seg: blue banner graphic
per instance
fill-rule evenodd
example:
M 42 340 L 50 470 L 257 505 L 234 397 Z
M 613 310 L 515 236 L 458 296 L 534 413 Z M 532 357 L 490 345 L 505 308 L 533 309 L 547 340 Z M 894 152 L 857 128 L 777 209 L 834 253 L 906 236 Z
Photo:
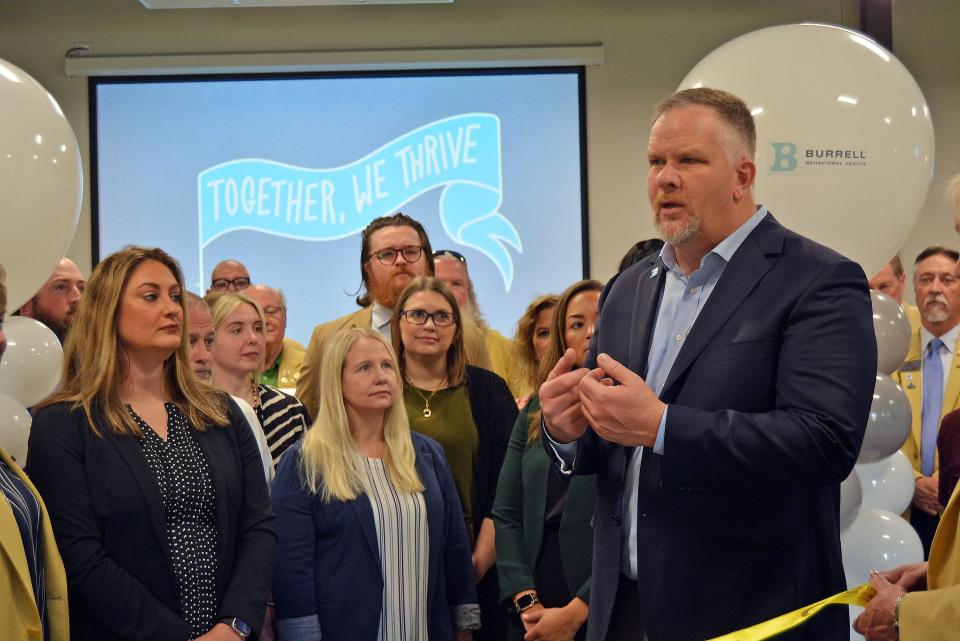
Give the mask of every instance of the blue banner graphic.
M 357 234 L 375 218 L 392 213 L 425 192 L 442 186 L 439 212 L 443 228 L 454 242 L 480 251 L 496 265 L 509 292 L 514 276 L 513 259 L 506 244 L 522 254 L 522 242 L 514 226 L 499 210 L 502 200 L 500 119 L 492 114 L 463 114 L 429 123 L 392 141 L 351 164 L 329 169 L 310 169 L 262 159 L 240 159 L 216 165 L 198 174 L 200 247 L 201 263 L 204 247 L 224 233 L 244 229 L 295 239 L 329 241 Z

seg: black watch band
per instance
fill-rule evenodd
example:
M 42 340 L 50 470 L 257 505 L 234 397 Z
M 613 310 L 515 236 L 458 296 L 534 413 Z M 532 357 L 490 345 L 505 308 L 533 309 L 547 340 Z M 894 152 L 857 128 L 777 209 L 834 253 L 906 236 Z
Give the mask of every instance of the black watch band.
M 250 637 L 252 633 L 252 629 L 250 625 L 243 620 L 236 617 L 226 617 L 219 620 L 218 622 L 224 623 L 232 628 L 231 629 L 241 637 L 241 639 L 246 639 Z

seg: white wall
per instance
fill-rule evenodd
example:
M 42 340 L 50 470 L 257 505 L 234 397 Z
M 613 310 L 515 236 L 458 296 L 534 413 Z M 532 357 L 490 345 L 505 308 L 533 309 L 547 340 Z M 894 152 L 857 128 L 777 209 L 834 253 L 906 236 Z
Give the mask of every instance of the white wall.
M 655 102 L 672 91 L 690 68 L 717 46 L 741 34 L 766 26 L 812 20 L 858 27 L 857 0 L 526 0 L 457 0 L 451 5 L 376 6 L 180 11 L 147 11 L 135 0 L 7 0 L 0 5 L 0 56 L 28 71 L 57 97 L 74 126 L 85 159 L 89 148 L 87 80 L 65 77 L 62 56 L 77 41 L 92 41 L 96 55 L 245 52 L 602 43 L 606 46 L 606 64 L 587 69 L 587 97 L 591 270 L 595 277 L 607 278 L 632 240 L 654 236 L 644 189 L 645 153 L 649 114 Z M 936 241 L 958 244 L 941 191 L 945 177 L 960 170 L 960 43 L 956 38 L 960 3 L 940 0 L 894 0 L 894 52 L 915 75 L 931 106 L 937 134 L 937 177 L 919 224 L 903 250 L 906 264 L 924 246 Z M 79 230 L 68 254 L 86 270 L 90 265 L 90 222 L 88 190 Z

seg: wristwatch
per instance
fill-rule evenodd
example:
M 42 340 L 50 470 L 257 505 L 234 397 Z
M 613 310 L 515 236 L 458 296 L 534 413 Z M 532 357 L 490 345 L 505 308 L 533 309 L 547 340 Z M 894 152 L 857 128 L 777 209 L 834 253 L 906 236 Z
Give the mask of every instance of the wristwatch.
M 249 624 L 241 619 L 234 617 L 227 617 L 219 621 L 231 627 L 231 629 L 243 639 L 246 639 L 252 635 L 252 629 Z
M 514 604 L 517 613 L 521 613 L 540 602 L 535 592 L 528 592 L 517 598 Z

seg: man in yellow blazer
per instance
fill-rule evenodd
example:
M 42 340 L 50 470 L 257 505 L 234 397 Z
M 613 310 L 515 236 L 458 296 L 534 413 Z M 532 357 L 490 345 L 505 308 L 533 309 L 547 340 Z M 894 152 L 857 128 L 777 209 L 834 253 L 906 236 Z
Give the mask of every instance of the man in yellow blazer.
M 938 498 L 938 462 L 936 454 L 936 439 L 941 419 L 946 414 L 960 407 L 960 361 L 957 338 L 960 333 L 960 280 L 957 275 L 957 252 L 942 246 L 931 246 L 919 254 L 914 265 L 914 288 L 921 315 L 920 327 L 914 330 L 907 358 L 894 377 L 904 390 L 910 402 L 913 416 L 910 436 L 901 448 L 914 465 L 916 478 L 910 520 L 920 536 L 926 557 L 936 528 L 941 508 Z
M 960 527 L 960 485 L 957 485 L 946 507 L 934 538 L 928 562 L 902 566 L 872 576 L 870 582 L 877 592 L 864 611 L 854 623 L 854 629 L 871 641 L 960 641 Z
M 917 332 L 920 325 L 920 313 L 918 307 L 903 301 L 903 294 L 906 288 L 906 277 L 899 254 L 894 257 L 869 279 L 869 285 L 872 290 L 876 290 L 894 299 L 902 306 L 910 324 L 912 331 Z
M 0 492 L 0 637 L 6 641 L 42 641 L 44 637 L 20 530 L 12 510 L 4 495 Z M 23 483 L 37 499 L 41 510 L 41 536 L 46 604 L 47 640 L 52 641 L 66 641 L 69 637 L 67 586 L 65 571 L 57 548 L 46 508 L 36 489 L 25 474 L 13 461 L 7 452 L 0 448 L 0 459 Z
M 328 338 L 341 329 L 356 327 L 372 328 L 379 331 L 390 341 L 390 323 L 396 301 L 407 284 L 417 276 L 433 274 L 433 254 L 427 234 L 419 222 L 401 213 L 375 219 L 363 230 L 361 238 L 361 276 L 365 291 L 356 299 L 362 309 L 315 327 L 307 348 L 296 387 L 296 395 L 312 417 L 316 417 L 319 404 L 319 375 L 322 353 Z

